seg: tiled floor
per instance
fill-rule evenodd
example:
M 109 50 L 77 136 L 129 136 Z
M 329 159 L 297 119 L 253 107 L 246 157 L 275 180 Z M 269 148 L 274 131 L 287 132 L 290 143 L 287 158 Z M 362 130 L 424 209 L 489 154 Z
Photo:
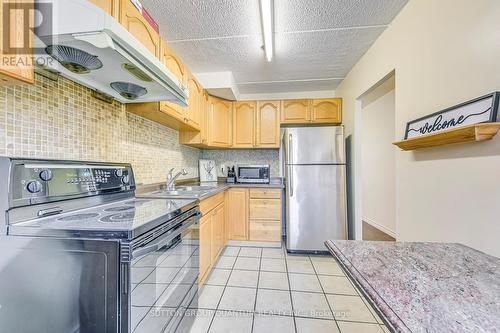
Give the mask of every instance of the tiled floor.
M 300 333 L 305 332 L 379 333 L 388 332 L 381 321 L 357 291 L 332 257 L 322 256 L 299 256 L 289 255 L 282 249 L 227 247 L 209 275 L 204 286 L 200 291 L 197 301 L 193 301 L 187 314 L 179 328 L 179 332 L 204 333 L 226 333 L 296 332 Z

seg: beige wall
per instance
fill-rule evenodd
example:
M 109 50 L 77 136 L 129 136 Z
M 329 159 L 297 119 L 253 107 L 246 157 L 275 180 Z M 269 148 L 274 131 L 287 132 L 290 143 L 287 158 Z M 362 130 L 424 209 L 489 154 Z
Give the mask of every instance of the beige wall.
M 362 219 L 394 237 L 396 232 L 395 211 L 395 153 L 396 149 L 392 144 L 394 140 L 395 116 L 395 90 L 390 90 L 366 105 L 363 100 L 361 141 L 362 157 Z
M 125 106 L 119 103 L 108 104 L 91 97 L 89 89 L 63 78 L 56 82 L 37 75 L 35 85 L 0 87 L 0 155 L 22 157 L 120 162 L 129 162 L 133 166 L 137 183 L 147 184 L 165 181 L 168 167 L 178 168 L 187 167 L 189 174 L 185 177 L 192 178 L 198 177 L 198 162 L 200 150 L 179 145 L 178 132 L 125 111 Z
M 345 122 L 348 133 L 354 133 L 356 143 L 359 129 L 355 123 L 355 100 L 394 69 L 396 77 L 396 138 L 402 138 L 407 121 L 500 89 L 500 0 L 410 0 L 403 10 L 352 70 L 336 91 L 337 95 L 344 98 Z M 500 183 L 498 175 L 500 168 L 500 135 L 490 142 L 437 148 L 425 151 L 411 152 L 396 152 L 396 190 L 398 202 L 396 208 L 397 233 L 399 240 L 459 242 L 500 257 L 500 204 Z

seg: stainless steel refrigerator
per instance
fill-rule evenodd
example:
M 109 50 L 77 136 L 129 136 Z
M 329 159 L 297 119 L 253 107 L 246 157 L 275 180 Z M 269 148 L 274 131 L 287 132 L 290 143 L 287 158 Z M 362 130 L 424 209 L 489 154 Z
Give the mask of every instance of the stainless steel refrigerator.
M 286 244 L 288 252 L 326 252 L 325 241 L 331 239 L 347 239 L 346 198 L 346 175 L 344 129 L 341 125 L 333 127 L 312 127 L 288 128 L 284 130 L 282 155 L 284 159 L 284 169 L 286 180 Z

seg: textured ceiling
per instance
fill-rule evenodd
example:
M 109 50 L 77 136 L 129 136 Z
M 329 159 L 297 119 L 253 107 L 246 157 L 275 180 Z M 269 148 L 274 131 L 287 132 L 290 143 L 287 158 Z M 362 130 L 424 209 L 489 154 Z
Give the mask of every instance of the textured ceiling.
M 263 41 L 258 0 L 142 0 L 144 5 L 160 25 L 162 35 L 194 73 L 225 71 L 232 71 L 240 93 L 249 94 L 334 90 L 353 66 L 368 49 L 407 2 L 409 0 L 274 0 L 275 51 L 273 61 L 268 64 L 262 49 Z

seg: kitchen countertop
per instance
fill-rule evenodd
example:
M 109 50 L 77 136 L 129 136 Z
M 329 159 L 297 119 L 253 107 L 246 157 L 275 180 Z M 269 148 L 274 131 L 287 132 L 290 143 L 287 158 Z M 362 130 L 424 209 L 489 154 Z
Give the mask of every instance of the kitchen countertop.
M 460 244 L 438 243 L 383 242 L 363 241 L 335 241 L 326 241 L 327 247 L 376 308 L 388 325 L 398 332 L 500 332 L 500 259 L 483 253 Z
M 201 191 L 201 195 L 196 198 L 202 200 L 206 199 L 214 195 L 224 191 L 229 188 L 258 188 L 281 189 L 285 188 L 282 178 L 271 178 L 270 184 L 252 184 L 230 183 L 220 182 L 207 184 L 213 188 Z M 150 186 L 138 189 L 136 193 L 138 197 L 148 197 L 155 196 L 159 193 L 155 193 L 165 188 L 164 184 L 158 184 L 155 186 Z M 194 182 L 190 183 L 183 183 L 182 186 L 195 186 L 201 184 L 198 182 Z M 208 186 L 205 183 L 201 185 Z

